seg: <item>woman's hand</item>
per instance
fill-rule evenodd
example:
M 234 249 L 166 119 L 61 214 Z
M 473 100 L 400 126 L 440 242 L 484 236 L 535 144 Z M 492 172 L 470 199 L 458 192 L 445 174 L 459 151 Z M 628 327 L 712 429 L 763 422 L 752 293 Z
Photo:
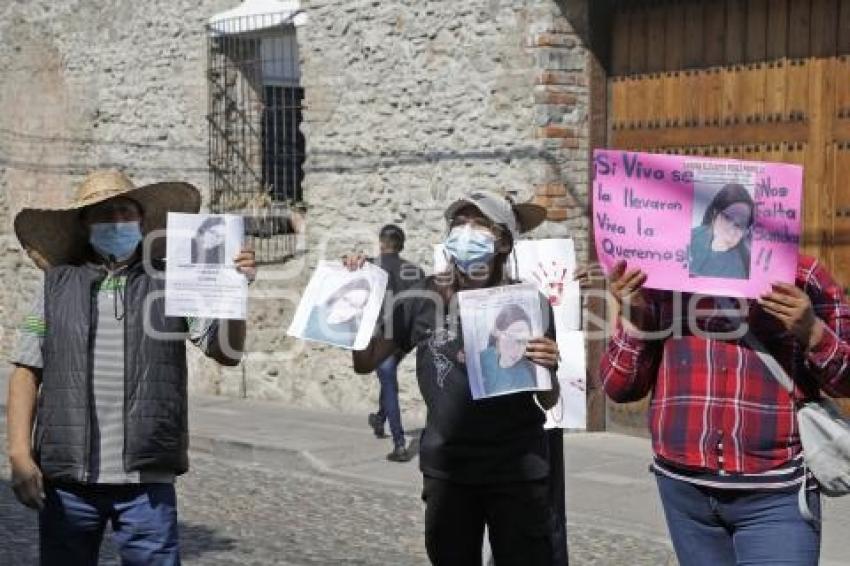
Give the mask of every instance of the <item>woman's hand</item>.
M 594 279 L 604 277 L 600 263 L 593 263 L 586 265 L 577 265 L 573 274 L 573 280 L 578 282 L 582 290 L 587 289 L 592 286 Z
M 786 330 L 794 335 L 799 342 L 806 348 L 812 348 L 819 342 L 823 335 L 823 324 L 815 315 L 810 298 L 805 292 L 794 285 L 785 283 L 773 283 L 771 292 L 761 296 L 757 301 L 765 311 L 777 318 Z
M 257 270 L 257 266 L 255 258 L 255 253 L 253 249 L 246 246 L 241 249 L 239 253 L 234 259 L 234 261 L 237 271 L 245 275 L 249 283 L 254 281 L 256 278 Z
M 648 330 L 647 325 L 648 321 L 646 315 L 647 305 L 643 291 L 643 286 L 647 279 L 647 275 L 640 269 L 627 269 L 626 261 L 619 261 L 614 266 L 609 275 L 609 297 L 613 300 L 612 311 L 619 314 L 627 329 L 631 326 L 639 330 Z
M 559 357 L 559 350 L 557 344 L 553 339 L 545 337 L 532 338 L 527 344 L 525 356 L 534 363 L 551 370 L 551 376 L 552 388 L 548 391 L 538 391 L 536 394 L 541 406 L 544 410 L 549 410 L 557 403 L 560 396 L 560 389 L 558 380 L 555 374 L 558 367 Z
M 559 352 L 557 343 L 549 337 L 538 337 L 529 340 L 526 347 L 525 356 L 532 362 L 548 369 L 557 369 L 559 358 Z

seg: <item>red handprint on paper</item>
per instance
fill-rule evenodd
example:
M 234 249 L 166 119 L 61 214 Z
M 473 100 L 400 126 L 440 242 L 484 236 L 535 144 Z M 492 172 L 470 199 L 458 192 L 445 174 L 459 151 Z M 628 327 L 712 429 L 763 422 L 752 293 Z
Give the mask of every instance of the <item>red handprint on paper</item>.
M 565 285 L 569 269 L 566 265 L 554 259 L 548 267 L 544 266 L 542 262 L 538 262 L 538 267 L 532 275 L 536 279 L 541 290 L 547 297 L 552 307 L 559 306 L 563 297 Z

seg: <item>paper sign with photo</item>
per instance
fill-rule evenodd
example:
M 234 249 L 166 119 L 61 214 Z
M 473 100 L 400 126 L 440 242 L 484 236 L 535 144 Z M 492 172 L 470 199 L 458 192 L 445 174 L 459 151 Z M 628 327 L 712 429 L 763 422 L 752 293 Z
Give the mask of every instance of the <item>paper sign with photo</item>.
M 572 239 L 544 239 L 540 240 L 522 240 L 516 243 L 516 270 L 510 273 L 517 273 L 523 282 L 533 282 L 548 300 L 553 310 L 557 343 L 562 356 L 557 375 L 560 387 L 559 403 L 547 412 L 546 428 L 586 429 L 586 368 L 584 334 L 581 330 L 581 292 L 579 283 L 573 279 L 576 263 L 574 243 Z
M 516 243 L 516 268 L 513 267 L 513 255 L 509 264 L 509 273 L 518 275 L 519 281 L 536 283 L 539 290 L 548 300 L 554 311 L 556 319 L 566 329 L 578 331 L 581 327 L 581 297 L 579 283 L 573 279 L 576 263 L 574 243 L 572 239 L 545 239 L 541 240 L 521 240 Z
M 168 213 L 167 220 L 166 269 L 166 315 L 171 316 L 184 316 L 226 319 L 245 319 L 247 304 L 247 280 L 244 275 L 237 271 L 234 260 L 243 245 L 244 231 L 243 217 L 236 215 L 223 215 Z
M 463 330 L 464 351 L 470 387 L 474 399 L 493 397 L 522 391 L 549 390 L 551 386 L 550 371 L 525 358 L 526 345 L 532 337 L 540 337 L 543 333 L 543 325 L 540 296 L 536 286 L 532 284 L 522 284 L 459 292 L 458 297 Z
M 388 276 L 384 270 L 368 262 L 358 271 L 349 271 L 341 262 L 320 261 L 304 292 L 287 335 L 306 340 L 324 343 L 347 349 L 364 350 L 369 344 L 380 312 L 387 286 Z
M 550 302 L 555 320 L 556 338 L 563 357 L 557 375 L 560 386 L 560 396 L 558 404 L 547 412 L 546 428 L 586 429 L 586 365 L 584 335 L 581 331 L 581 293 L 579 283 L 573 279 L 576 263 L 574 243 L 572 239 L 546 239 L 542 240 L 521 240 L 516 243 L 516 255 L 512 254 L 508 267 L 510 273 L 521 281 L 535 284 L 539 290 Z M 435 273 L 439 273 L 449 266 L 441 243 L 434 246 Z
M 647 275 L 646 287 L 727 296 L 754 298 L 770 290 L 771 282 L 794 282 L 801 232 L 802 166 L 788 164 L 705 158 L 692 156 L 647 154 L 616 150 L 596 150 L 594 154 L 593 219 L 597 251 L 600 261 L 608 272 L 618 260 L 625 260 L 633 267 L 640 267 Z
M 560 394 L 558 402 L 554 407 L 546 412 L 547 418 L 544 428 L 558 428 L 582 430 L 586 428 L 587 408 L 587 387 L 586 383 L 587 368 L 585 344 L 585 332 L 558 328 L 556 320 L 557 341 L 560 353 L 560 360 L 557 376 L 560 387 Z
M 433 244 L 433 255 L 434 259 L 433 268 L 433 273 L 438 274 L 446 271 L 449 265 L 449 261 L 443 243 Z

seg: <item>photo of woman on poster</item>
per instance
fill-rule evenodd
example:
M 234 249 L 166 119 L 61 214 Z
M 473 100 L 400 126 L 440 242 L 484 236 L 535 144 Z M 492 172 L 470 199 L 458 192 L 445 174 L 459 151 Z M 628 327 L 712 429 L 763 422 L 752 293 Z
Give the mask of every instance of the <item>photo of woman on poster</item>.
M 533 336 L 531 319 L 524 309 L 518 305 L 510 304 L 502 308 L 495 320 L 487 346 L 479 355 L 484 393 L 488 396 L 536 388 L 536 367 L 524 356 L 528 340 Z
M 304 338 L 347 347 L 353 346 L 358 332 L 365 308 L 369 300 L 371 289 L 369 282 L 364 277 L 350 281 L 332 293 L 324 302 L 313 307 L 311 311 L 303 334 Z
M 225 263 L 225 244 L 226 234 L 225 219 L 218 216 L 209 216 L 198 227 L 191 243 L 191 263 L 196 264 L 206 264 L 221 265 Z
M 689 272 L 691 277 L 713 277 L 731 279 L 749 279 L 750 271 L 752 228 L 754 221 L 754 202 L 749 192 L 741 184 L 731 183 L 725 185 L 714 197 L 703 214 L 701 223 L 693 228 L 691 235 L 689 262 Z

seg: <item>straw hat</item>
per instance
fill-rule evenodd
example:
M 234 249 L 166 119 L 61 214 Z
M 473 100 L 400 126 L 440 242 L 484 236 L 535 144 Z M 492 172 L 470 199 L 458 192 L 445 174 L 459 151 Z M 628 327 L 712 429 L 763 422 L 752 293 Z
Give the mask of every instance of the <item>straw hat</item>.
M 81 220 L 80 211 L 87 207 L 120 196 L 132 199 L 141 205 L 144 213 L 142 231 L 146 234 L 166 227 L 166 216 L 168 212 L 198 213 L 200 207 L 201 197 L 197 188 L 185 182 L 164 182 L 136 187 L 124 173 L 116 170 L 97 170 L 90 173 L 79 186 L 71 203 L 65 207 L 57 209 L 40 209 L 26 208 L 17 214 L 14 221 L 14 231 L 23 248 L 33 255 L 39 256 L 52 266 L 79 262 L 86 257 L 88 249 L 88 235 Z

